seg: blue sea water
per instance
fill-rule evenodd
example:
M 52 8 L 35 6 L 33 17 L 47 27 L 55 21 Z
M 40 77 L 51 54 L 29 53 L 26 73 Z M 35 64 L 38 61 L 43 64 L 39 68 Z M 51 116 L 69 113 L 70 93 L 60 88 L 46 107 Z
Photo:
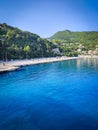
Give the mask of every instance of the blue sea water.
M 60 62 L 44 64 L 36 65 L 32 66 L 24 67 L 19 71 L 12 72 L 3 74 L 0 74 L 0 130 L 98 130 L 98 59 L 79 59 L 77 60 L 72 60 Z

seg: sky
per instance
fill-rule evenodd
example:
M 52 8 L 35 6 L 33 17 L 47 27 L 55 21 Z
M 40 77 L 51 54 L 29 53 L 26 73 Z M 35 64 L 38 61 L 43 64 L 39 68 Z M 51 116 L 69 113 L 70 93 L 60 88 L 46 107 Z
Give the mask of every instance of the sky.
M 38 34 L 39 35 L 44 38 L 52 36 L 54 34 L 59 31 L 66 30 L 66 29 L 72 31 L 98 31 L 98 0 L 0 0 L 0 23 L 6 23 L 9 25 L 17 27 L 20 29 L 34 33 Z

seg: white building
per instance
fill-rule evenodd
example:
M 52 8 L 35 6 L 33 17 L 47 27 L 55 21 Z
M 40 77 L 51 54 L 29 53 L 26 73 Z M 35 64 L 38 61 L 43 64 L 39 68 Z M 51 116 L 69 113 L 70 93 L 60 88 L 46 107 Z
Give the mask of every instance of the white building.
M 51 50 L 55 53 L 53 54 L 60 54 L 60 52 L 59 48 L 55 48 Z

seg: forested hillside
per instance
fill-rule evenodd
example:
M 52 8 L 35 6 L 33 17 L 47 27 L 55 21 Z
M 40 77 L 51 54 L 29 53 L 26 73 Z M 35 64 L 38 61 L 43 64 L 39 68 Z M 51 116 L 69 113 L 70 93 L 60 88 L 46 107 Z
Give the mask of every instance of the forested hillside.
M 75 54 L 75 55 L 82 54 L 89 54 L 89 52 L 91 52 L 95 54 L 97 54 L 98 52 L 98 33 L 97 31 L 85 32 L 72 32 L 68 30 L 64 30 L 66 31 L 60 31 L 55 34 L 51 37 L 49 39 L 54 43 L 59 46 L 60 50 L 66 55 L 70 55 L 71 56 Z
M 51 42 L 46 39 L 39 38 L 41 37 L 37 35 L 26 31 L 23 31 L 19 29 L 8 25 L 4 23 L 5 24 L 0 24 L 0 60 L 3 60 L 7 58 L 10 59 L 18 59 L 31 58 L 44 57 L 53 56 L 53 54 L 52 49 L 55 48 L 55 45 Z
M 41 37 L 37 35 L 26 31 L 23 31 L 15 27 L 10 26 L 4 23 L 5 24 L 0 24 L 0 60 L 15 59 L 35 58 L 46 57 L 50 57 L 58 55 L 73 56 L 77 56 L 82 54 L 84 55 L 93 54 L 98 55 L 98 32 L 95 31 L 91 32 L 72 32 L 68 30 L 58 32 L 51 37 L 47 40 L 48 39 L 39 38 Z M 59 49 L 60 53 L 59 53 L 57 49 Z M 57 48 L 56 50 L 53 48 Z

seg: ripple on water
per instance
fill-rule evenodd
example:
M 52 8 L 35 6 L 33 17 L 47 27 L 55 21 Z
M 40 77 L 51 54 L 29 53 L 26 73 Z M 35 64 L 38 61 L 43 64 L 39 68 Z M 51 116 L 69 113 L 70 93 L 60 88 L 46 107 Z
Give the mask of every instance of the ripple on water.
M 33 66 L 23 67 L 21 71 L 12 72 L 0 75 L 0 130 L 28 130 L 98 130 L 98 100 L 97 102 L 98 96 L 98 59 L 79 59 L 77 60 L 73 60 L 54 63 L 35 65 Z

